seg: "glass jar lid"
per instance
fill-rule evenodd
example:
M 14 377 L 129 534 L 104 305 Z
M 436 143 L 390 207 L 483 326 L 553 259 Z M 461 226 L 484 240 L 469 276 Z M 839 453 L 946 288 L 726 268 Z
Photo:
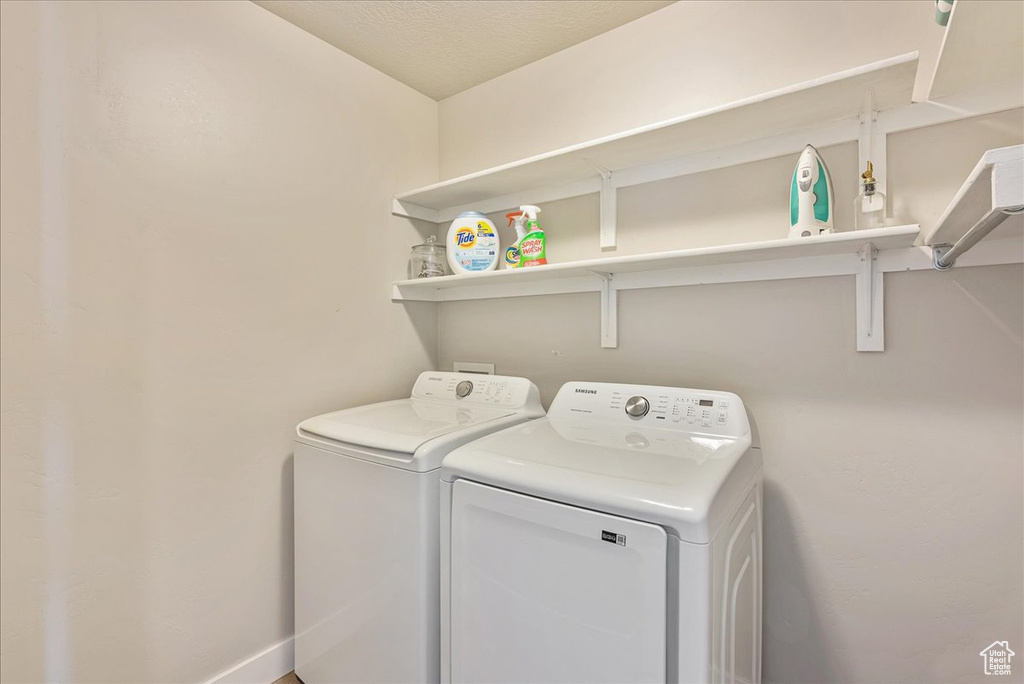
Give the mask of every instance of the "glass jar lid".
M 438 252 L 442 253 L 445 251 L 445 247 L 437 242 L 437 237 L 432 235 L 427 237 L 426 241 L 422 244 L 414 246 L 413 250 L 417 252 L 428 253 Z

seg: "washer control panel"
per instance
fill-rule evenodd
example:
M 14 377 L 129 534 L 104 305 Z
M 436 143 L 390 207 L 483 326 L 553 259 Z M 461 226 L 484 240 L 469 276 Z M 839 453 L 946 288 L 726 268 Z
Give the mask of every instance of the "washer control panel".
M 693 389 L 599 383 L 572 382 L 563 386 L 549 409 L 548 416 L 588 417 L 600 420 L 689 432 L 729 436 L 745 434 L 749 429 L 745 409 L 739 397 L 732 393 Z
M 442 400 L 460 404 L 467 404 L 515 408 L 539 401 L 539 396 L 536 388 L 528 379 L 517 377 L 446 372 L 425 372 L 420 375 L 413 389 L 412 398 Z

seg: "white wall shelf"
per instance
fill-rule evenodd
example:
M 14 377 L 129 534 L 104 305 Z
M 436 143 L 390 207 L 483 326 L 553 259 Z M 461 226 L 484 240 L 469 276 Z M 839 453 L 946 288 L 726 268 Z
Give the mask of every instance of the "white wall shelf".
M 1024 100 L 1024 29 L 1024 3 L 1014 0 L 1003 2 L 981 2 L 973 0 L 958 0 L 953 7 L 930 86 L 928 100 L 939 101 L 949 97 L 981 90 L 999 89 L 1012 91 L 1018 101 Z
M 1024 104 L 1021 82 L 999 87 L 1005 79 L 1020 81 L 1021 64 L 984 64 L 995 55 L 1020 52 L 1019 17 L 1023 3 L 957 3 L 933 79 L 929 102 L 911 102 L 918 61 L 917 53 L 906 54 L 735 102 L 487 169 L 394 196 L 392 214 L 437 223 L 448 222 L 464 210 L 490 212 L 600 192 L 600 243 L 603 250 L 616 248 L 616 193 L 619 188 L 796 153 L 808 142 L 822 146 L 858 141 L 860 166 L 871 158 L 880 187 L 885 187 L 887 134 L 1014 109 Z M 836 234 L 798 240 L 780 240 L 579 261 L 528 269 L 395 282 L 392 300 L 436 302 L 597 291 L 601 298 L 601 345 L 610 349 L 617 346 L 617 293 L 621 290 L 702 284 L 846 275 L 856 276 L 857 351 L 884 351 L 884 272 L 932 268 L 936 255 L 947 248 L 913 247 L 921 229 L 914 225 Z M 994 156 L 984 170 L 976 169 L 927 241 L 930 246 L 969 233 L 985 214 L 1002 206 L 994 193 L 986 211 L 985 187 L 995 193 L 1013 178 Z M 1023 241 L 1018 231 L 1012 240 L 988 240 L 960 259 L 963 266 L 1021 263 Z M 989 47 L 988 35 L 995 35 L 999 46 Z M 1019 5 L 1015 9 L 988 5 Z
M 1024 144 L 991 150 L 985 153 L 927 237 L 925 243 L 936 248 L 936 266 L 941 269 L 950 268 L 959 256 L 999 228 L 1000 233 L 1020 233 L 1024 222 L 1024 215 L 1010 215 L 1024 209 Z
M 917 53 L 909 53 L 724 105 L 506 164 L 396 195 L 392 207 L 393 214 L 439 223 L 449 221 L 467 208 L 491 213 L 527 203 L 533 204 L 591 193 L 612 194 L 617 188 L 798 151 L 808 141 L 823 145 L 859 139 L 859 120 L 868 93 L 872 114 L 910 104 L 918 61 Z M 602 215 L 602 248 L 614 247 L 614 215 Z M 614 201 L 602 201 L 606 214 L 614 212 Z
M 858 283 L 857 291 L 858 351 L 883 351 L 883 271 L 902 270 L 906 267 L 879 258 L 885 251 L 911 247 L 920 232 L 917 224 L 827 235 L 792 240 L 787 239 L 595 259 L 530 268 L 400 281 L 393 285 L 392 301 L 422 301 L 435 302 L 598 291 L 601 295 L 602 347 L 617 347 L 617 292 L 623 290 L 714 283 L 737 282 L 843 275 L 856 275 Z

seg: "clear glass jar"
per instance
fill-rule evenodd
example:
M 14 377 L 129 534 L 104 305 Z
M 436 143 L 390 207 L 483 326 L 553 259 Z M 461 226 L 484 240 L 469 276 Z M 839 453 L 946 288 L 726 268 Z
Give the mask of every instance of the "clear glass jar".
M 876 190 L 874 183 L 864 183 L 860 193 L 854 202 L 855 222 L 855 230 L 859 230 L 884 227 L 885 223 L 885 207 L 886 199 L 883 193 Z
M 445 276 L 446 272 L 445 268 L 446 262 L 446 250 L 444 246 L 438 243 L 435 236 L 429 236 L 423 244 L 417 245 L 412 248 L 410 264 L 410 278 L 417 278 Z
M 854 201 L 854 216 L 855 222 L 854 229 L 859 230 L 884 227 L 885 223 L 886 209 L 886 198 L 884 194 L 876 189 L 876 181 L 873 175 L 873 163 L 868 160 L 866 170 L 862 175 L 862 180 L 860 193 Z

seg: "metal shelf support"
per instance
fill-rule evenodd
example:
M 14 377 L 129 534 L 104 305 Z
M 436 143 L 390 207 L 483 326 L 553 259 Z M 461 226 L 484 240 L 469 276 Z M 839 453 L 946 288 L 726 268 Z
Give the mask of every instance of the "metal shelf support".
M 934 265 L 937 270 L 947 270 L 954 266 L 957 258 L 975 245 L 990 233 L 1009 216 L 1018 215 L 1024 212 L 1024 207 L 1015 207 L 1007 209 L 995 209 L 987 214 L 964 234 L 957 242 L 952 245 L 945 244 L 936 246 Z
M 954 266 L 957 259 L 972 249 L 1008 218 L 1024 212 L 1024 144 L 987 150 L 924 241 L 934 248 L 934 267 L 939 270 L 946 270 Z

